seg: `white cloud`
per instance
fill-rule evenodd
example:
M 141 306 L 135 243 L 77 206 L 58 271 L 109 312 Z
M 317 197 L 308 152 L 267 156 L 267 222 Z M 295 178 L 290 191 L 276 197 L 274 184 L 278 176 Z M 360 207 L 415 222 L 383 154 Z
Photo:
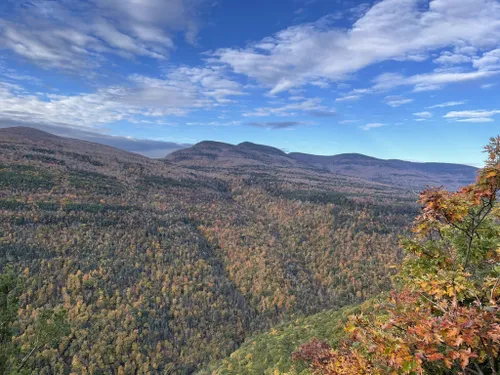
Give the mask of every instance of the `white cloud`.
M 495 119 L 484 117 L 475 117 L 477 118 L 473 118 L 459 119 L 455 121 L 460 122 L 465 122 L 478 123 L 493 122 L 494 120 Z
M 376 91 L 372 88 L 361 88 L 356 89 L 353 89 L 346 94 L 342 97 L 338 98 L 337 101 L 350 100 L 356 100 L 360 98 L 364 95 L 366 95 L 374 93 Z
M 191 126 L 215 126 L 219 127 L 236 126 L 241 124 L 241 121 L 211 121 L 209 122 L 187 122 L 186 125 Z
M 414 86 L 413 92 L 420 92 L 433 91 L 438 90 L 442 88 L 442 86 L 437 84 L 418 84 Z
M 339 82 L 341 83 L 337 83 L 337 89 L 342 90 L 346 90 L 351 88 L 351 85 L 347 83 L 343 82 Z
M 383 127 L 381 126 L 385 126 L 385 124 L 379 123 L 370 123 L 363 126 L 361 126 L 361 130 L 362 129 L 366 131 L 373 129 Z
M 500 114 L 500 110 L 489 110 L 491 111 L 483 110 L 472 110 L 468 111 L 453 111 L 448 113 L 444 116 L 442 117 L 447 118 L 481 118 L 490 117 L 495 115 Z
M 302 101 L 294 102 L 277 107 L 261 107 L 251 111 L 243 113 L 243 116 L 248 117 L 284 116 L 296 116 L 299 114 L 304 114 L 316 117 L 332 117 L 336 115 L 336 111 L 332 108 L 322 105 L 322 99 L 318 98 L 313 98 L 311 99 L 307 99 Z
M 354 101 L 359 99 L 361 97 L 358 95 L 345 95 L 347 96 L 336 98 L 337 103 L 338 102 L 347 101 Z
M 443 52 L 440 57 L 435 59 L 434 62 L 439 64 L 446 65 L 456 65 L 461 64 L 468 63 L 472 61 L 472 58 L 469 56 L 457 54 L 454 54 L 450 52 Z
M 70 95 L 50 94 L 33 94 L 25 92 L 22 87 L 0 81 L 0 119 L 45 124 L 85 128 L 92 128 L 124 120 L 134 123 L 149 121 L 156 121 L 167 116 L 182 116 L 194 110 L 211 108 L 225 104 L 233 95 L 242 95 L 241 86 L 224 77 L 223 72 L 215 70 L 181 67 L 171 69 L 164 78 L 154 78 L 137 75 L 131 75 L 123 85 L 106 87 L 89 94 Z
M 195 85 L 199 85 L 203 92 L 203 95 L 214 98 L 218 103 L 227 103 L 231 100 L 227 97 L 244 95 L 243 86 L 239 83 L 227 77 L 225 69 L 219 66 L 211 66 L 202 68 L 184 67 L 175 68 L 168 71 L 167 76 L 169 79 L 175 82 L 189 82 Z
M 434 59 L 434 62 L 442 65 L 449 66 L 471 63 L 477 51 L 477 49 L 471 46 L 460 45 L 460 41 L 457 41 L 455 47 L 453 51 L 443 51 L 438 58 Z
M 453 111 L 448 113 L 442 117 L 449 119 L 459 122 L 472 122 L 476 123 L 493 122 L 494 120 L 492 117 L 498 114 L 500 114 L 500 110 L 471 110 L 467 111 Z
M 385 98 L 385 103 L 392 107 L 399 107 L 399 106 L 413 102 L 413 99 L 399 97 L 397 96 L 389 96 Z
M 15 92 L 6 88 L 0 88 L 0 119 L 18 122 L 27 122 L 43 124 L 60 125 L 79 127 L 93 127 L 102 124 L 115 122 L 124 119 L 133 114 L 127 106 L 111 99 L 109 92 L 98 92 L 94 94 L 71 96 L 59 96 L 53 95 L 49 97 L 42 97 L 23 93 Z
M 160 29 L 165 28 L 186 32 L 186 39 L 193 43 L 199 28 L 199 21 L 197 18 L 197 12 L 202 1 L 196 0 L 94 0 L 98 8 L 99 12 L 105 11 L 111 17 L 117 17 L 125 23 L 129 23 L 131 28 L 135 34 L 145 40 L 154 41 L 161 41 L 165 40 L 165 35 Z
M 350 9 L 349 8 L 349 12 L 353 18 L 358 18 L 364 15 L 370 8 L 370 3 L 366 2 L 365 3 L 361 3 L 358 5 Z
M 472 72 L 438 72 L 419 74 L 411 76 L 406 76 L 396 73 L 384 73 L 375 78 L 374 83 L 375 83 L 372 89 L 376 91 L 382 91 L 401 86 L 414 86 L 414 92 L 435 90 L 442 87 L 442 85 L 453 83 L 463 82 L 490 77 L 500 73 L 500 71 L 474 71 Z
M 351 74 L 369 65 L 390 59 L 420 61 L 427 58 L 429 52 L 456 45 L 460 40 L 461 54 L 478 49 L 496 48 L 500 37 L 500 4 L 495 0 L 432 0 L 426 8 L 418 0 L 384 0 L 375 4 L 349 29 L 336 29 L 327 17 L 315 23 L 305 24 L 291 27 L 261 41 L 241 49 L 219 49 L 213 53 L 214 58 L 231 66 L 235 72 L 247 75 L 270 88 L 272 93 L 276 93 L 298 87 L 320 79 L 333 81 L 346 79 Z M 481 78 L 480 72 L 470 72 L 457 75 L 443 75 L 435 74 L 414 76 L 404 81 L 416 86 L 416 91 L 439 88 L 441 84 Z M 265 50 L 259 48 L 264 42 L 266 46 Z
M 414 116 L 422 118 L 428 118 L 432 117 L 432 113 L 427 111 L 422 111 L 424 112 L 419 112 L 413 113 Z
M 15 69 L 9 68 L 0 60 L 0 75 L 2 78 L 4 80 L 12 82 L 20 82 L 27 83 L 32 85 L 41 86 L 43 82 L 39 78 L 32 75 L 16 71 Z
M 362 89 L 354 89 L 350 92 L 353 94 L 367 94 L 371 92 L 371 89 L 364 88 Z
M 14 21 L 0 18 L 0 49 L 10 50 L 20 56 L 42 66 L 69 69 L 78 69 L 100 65 L 107 54 L 128 58 L 137 56 L 145 56 L 161 60 L 166 58 L 173 45 L 171 34 L 177 31 L 185 32 L 188 39 L 194 41 L 199 25 L 197 18 L 197 10 L 202 0 L 93 0 L 85 2 L 74 0 L 59 2 L 44 0 L 36 1 L 20 0 L 10 12 Z
M 481 85 L 481 88 L 484 89 L 488 89 L 495 86 L 497 84 L 491 83 L 489 84 L 485 84 Z
M 462 105 L 466 103 L 465 101 L 448 101 L 450 102 L 446 102 L 434 105 L 428 107 L 426 107 L 430 109 L 437 108 L 442 108 L 456 106 Z
M 481 58 L 474 59 L 473 66 L 479 70 L 490 71 L 496 71 L 500 70 L 500 48 L 484 53 Z

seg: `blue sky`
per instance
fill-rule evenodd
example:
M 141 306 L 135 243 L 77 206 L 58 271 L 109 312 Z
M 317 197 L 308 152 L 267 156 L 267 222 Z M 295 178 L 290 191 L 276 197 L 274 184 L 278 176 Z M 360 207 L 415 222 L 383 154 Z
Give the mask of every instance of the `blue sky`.
M 116 137 L 143 145 L 145 140 L 151 140 L 155 146 L 133 149 L 156 157 L 179 144 L 191 144 L 204 140 L 215 140 L 232 143 L 247 141 L 271 145 L 285 150 L 322 154 L 358 152 L 380 157 L 422 161 L 442 161 L 480 165 L 485 156 L 480 152 L 489 137 L 500 133 L 500 3 L 496 0 L 384 0 L 372 2 L 329 0 L 247 1 L 224 0 L 3 0 L 0 5 L 0 126 L 23 125 L 49 128 L 56 133 L 97 140 Z

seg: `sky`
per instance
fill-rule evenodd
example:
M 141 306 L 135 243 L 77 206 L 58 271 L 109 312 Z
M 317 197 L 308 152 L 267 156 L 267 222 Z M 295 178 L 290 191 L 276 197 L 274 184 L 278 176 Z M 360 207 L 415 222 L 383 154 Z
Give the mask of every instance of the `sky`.
M 0 127 L 21 125 L 38 127 L 58 134 L 110 144 L 153 157 L 205 140 L 214 140 L 236 144 L 245 141 L 271 145 L 289 152 L 302 152 L 326 155 L 355 152 L 383 158 L 462 163 L 480 166 L 485 157 L 481 150 L 490 137 L 500 134 L 500 2 L 495 0 L 383 0 L 370 2 L 342 0 L 1 0 L 0 5 Z

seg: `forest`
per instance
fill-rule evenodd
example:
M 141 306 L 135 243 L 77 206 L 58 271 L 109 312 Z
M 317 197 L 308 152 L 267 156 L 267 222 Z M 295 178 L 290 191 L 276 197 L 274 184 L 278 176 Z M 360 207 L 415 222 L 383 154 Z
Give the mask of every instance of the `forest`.
M 178 156 L 155 160 L 105 146 L 53 136 L 42 132 L 13 128 L 0 130 L 0 297 L 0 374 L 281 374 L 290 373 L 347 374 L 452 374 L 457 373 L 498 374 L 498 345 L 473 346 L 465 336 L 456 351 L 442 349 L 447 337 L 417 348 L 433 325 L 414 333 L 414 322 L 426 316 L 428 324 L 438 324 L 438 307 L 455 316 L 480 309 L 473 300 L 481 299 L 492 325 L 483 339 L 498 342 L 498 251 L 496 194 L 500 151 L 491 148 L 490 164 L 483 170 L 479 182 L 454 195 L 443 190 L 429 190 L 419 198 L 412 192 L 398 187 L 322 171 L 284 158 L 273 151 L 246 146 L 245 152 L 227 163 L 217 152 L 208 158 L 198 148 L 193 158 L 184 151 Z M 393 342 L 402 359 L 381 355 L 387 351 L 373 342 Z M 463 257 L 463 247 L 467 248 L 467 267 L 455 267 Z M 428 305 L 418 298 L 418 288 L 425 290 Z M 497 362 L 482 370 L 483 362 L 493 357 Z M 399 323 L 410 333 L 398 333 L 394 327 Z M 488 200 L 488 219 L 480 205 Z M 446 361 L 447 355 L 454 355 L 451 368 Z M 462 289 L 448 291 L 449 283 Z M 493 305 L 486 301 L 486 287 Z M 474 324 L 481 325 L 479 314 Z M 429 252 L 432 260 L 422 258 Z

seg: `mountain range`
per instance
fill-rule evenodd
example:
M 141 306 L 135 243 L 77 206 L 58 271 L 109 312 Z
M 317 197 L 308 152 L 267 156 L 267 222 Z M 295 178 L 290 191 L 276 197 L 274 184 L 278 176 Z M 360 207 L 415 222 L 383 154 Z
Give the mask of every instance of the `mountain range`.
M 296 152 L 288 153 L 274 147 L 245 142 L 235 145 L 211 141 L 203 141 L 192 146 L 174 151 L 166 156 L 164 160 L 184 167 L 226 172 L 231 173 L 235 167 L 243 167 L 256 169 L 260 167 L 281 169 L 288 168 L 307 170 L 316 170 L 320 172 L 330 172 L 338 175 L 359 178 L 369 181 L 396 186 L 415 191 L 429 186 L 442 186 L 450 190 L 455 190 L 474 181 L 477 168 L 468 165 L 431 162 L 422 163 L 393 159 L 386 160 L 355 153 L 326 156 L 309 154 Z M 50 135 L 54 139 L 52 134 L 33 128 L 21 127 L 1 128 L 0 133 L 4 136 L 10 134 L 14 137 L 29 133 L 31 137 L 40 140 L 46 139 Z M 81 142 L 91 149 L 95 143 L 91 142 L 81 141 L 74 139 L 75 144 Z M 70 138 L 59 137 L 70 143 Z
M 406 188 L 412 190 L 418 190 L 428 186 L 443 186 L 448 189 L 455 190 L 474 181 L 477 168 L 467 165 L 443 163 L 422 163 L 399 160 L 384 160 L 360 154 L 342 154 L 330 156 L 326 156 L 298 153 L 286 153 L 276 148 L 246 142 L 235 145 L 205 141 L 188 148 L 176 151 L 168 155 L 165 159 L 182 166 L 207 170 L 223 170 L 231 172 L 236 168 L 246 167 L 256 169 L 261 168 L 314 170 L 318 172 L 330 172 L 336 175 L 355 177 L 374 182 Z

